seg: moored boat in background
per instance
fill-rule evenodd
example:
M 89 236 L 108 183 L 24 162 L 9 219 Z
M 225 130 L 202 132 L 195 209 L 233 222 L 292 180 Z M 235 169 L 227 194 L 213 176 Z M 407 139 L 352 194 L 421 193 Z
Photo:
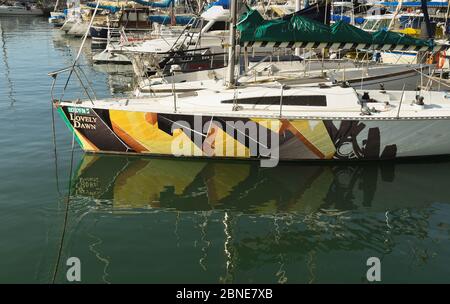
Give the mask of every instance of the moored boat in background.
M 44 13 L 42 9 L 38 7 L 37 6 L 36 4 L 16 2 L 17 3 L 15 3 L 11 5 L 0 5 L 0 16 L 40 16 L 44 15 Z
M 50 17 L 48 18 L 48 22 L 56 27 L 60 27 L 64 24 L 66 16 L 64 13 L 65 12 L 61 12 L 53 11 L 55 12 L 50 12 Z

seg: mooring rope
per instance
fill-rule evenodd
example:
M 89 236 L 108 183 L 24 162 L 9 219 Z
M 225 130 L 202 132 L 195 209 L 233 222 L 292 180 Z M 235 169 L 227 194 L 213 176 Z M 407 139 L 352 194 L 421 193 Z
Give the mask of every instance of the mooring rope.
M 64 241 L 67 225 L 68 220 L 69 206 L 71 195 L 72 180 L 73 166 L 74 151 L 75 143 L 75 134 L 73 131 L 72 136 L 73 134 L 72 139 L 71 156 L 69 173 L 68 194 L 67 198 L 64 218 L 62 231 L 61 238 L 59 246 L 57 258 L 54 269 L 52 281 L 52 284 L 54 284 L 57 276 L 63 248 Z
M 58 163 L 57 153 L 56 140 L 56 130 L 55 126 L 54 107 L 53 103 L 54 99 L 53 92 L 56 81 L 56 76 L 54 76 L 51 89 L 51 99 L 52 101 L 50 105 L 51 105 L 52 121 L 52 128 L 53 144 L 54 152 L 55 168 L 56 188 L 59 196 L 61 196 L 61 193 L 59 187 Z

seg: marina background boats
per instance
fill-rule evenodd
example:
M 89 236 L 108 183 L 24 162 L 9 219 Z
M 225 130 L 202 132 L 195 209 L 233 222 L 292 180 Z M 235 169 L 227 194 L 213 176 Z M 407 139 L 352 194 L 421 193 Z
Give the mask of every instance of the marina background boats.
M 4 4 L 0 5 L 0 16 L 40 16 L 44 15 L 44 13 L 43 9 L 37 6 L 36 3 L 22 2 L 16 1 L 18 2 L 14 2 L 11 4 Z
M 447 157 L 427 161 L 339 164 L 285 163 L 276 168 L 262 169 L 255 162 L 173 159 L 101 155 L 85 155 L 73 141 L 62 120 L 55 119 L 55 147 L 53 143 L 50 88 L 51 80 L 44 74 L 72 64 L 82 40 L 69 37 L 40 17 L 0 17 L 0 156 L 4 161 L 0 163 L 0 217 L 5 234 L 0 259 L 0 282 L 52 283 L 67 203 L 70 203 L 62 261 L 77 255 L 88 266 L 82 275 L 82 283 L 175 283 L 188 281 L 194 283 L 364 283 L 367 257 L 379 256 L 383 264 L 383 283 L 448 282 L 450 271 L 447 263 L 450 247 L 449 195 L 447 183 L 450 161 Z M 133 71 L 130 66 L 94 65 L 89 40 L 82 51 L 79 63 L 100 98 L 124 96 L 133 90 Z M 84 98 L 78 82 L 73 78 L 66 94 L 67 99 Z M 56 283 L 66 283 L 65 272 L 59 272 Z M 129 92 L 124 91 L 130 83 Z

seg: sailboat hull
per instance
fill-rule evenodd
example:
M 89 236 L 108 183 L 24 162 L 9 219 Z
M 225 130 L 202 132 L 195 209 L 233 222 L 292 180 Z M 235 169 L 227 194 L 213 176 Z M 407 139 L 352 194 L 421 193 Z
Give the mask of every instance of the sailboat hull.
M 98 153 L 112 153 L 169 156 L 252 159 L 275 157 L 282 161 L 303 160 L 366 160 L 393 159 L 409 157 L 426 157 L 450 154 L 450 133 L 446 131 L 450 128 L 450 118 L 423 119 L 369 119 L 365 118 L 348 120 L 308 119 L 269 119 L 253 117 L 228 117 L 124 111 L 59 105 L 57 110 L 67 125 L 75 135 L 78 142 L 84 151 Z M 252 134 L 252 122 L 258 131 Z M 243 126 L 248 127 L 247 131 L 238 128 Z
M 87 32 L 88 32 L 88 36 L 90 36 L 88 31 L 89 27 L 89 24 L 82 22 L 75 22 L 70 28 L 70 29 L 66 31 L 67 34 L 71 36 L 78 37 L 82 37 Z

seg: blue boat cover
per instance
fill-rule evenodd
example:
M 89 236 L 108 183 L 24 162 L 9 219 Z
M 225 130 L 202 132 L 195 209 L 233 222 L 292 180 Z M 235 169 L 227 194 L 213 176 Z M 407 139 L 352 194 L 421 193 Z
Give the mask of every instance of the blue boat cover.
M 214 2 L 207 6 L 209 7 L 206 8 L 210 8 L 212 6 L 221 6 L 225 9 L 229 9 L 230 5 L 229 0 L 219 0 L 215 2 Z
M 152 22 L 165 25 L 171 23 L 171 19 L 170 15 L 153 15 L 148 17 L 148 20 Z M 175 16 L 175 21 L 177 25 L 185 25 L 189 23 L 194 17 L 195 16 L 191 16 L 179 15 L 180 16 Z
M 351 19 L 349 16 L 342 15 L 332 15 L 331 18 L 331 20 L 336 21 L 334 22 L 340 21 L 342 20 L 343 22 L 350 23 Z M 365 18 L 361 17 L 357 17 L 354 20 L 356 25 L 357 24 L 363 24 L 365 20 Z
M 169 8 L 174 2 L 174 0 L 166 0 L 159 2 L 155 2 L 140 0 L 131 0 L 139 4 L 146 6 L 158 8 Z
M 448 2 L 432 1 L 427 2 L 427 4 L 428 7 L 446 7 L 448 6 Z M 421 1 L 411 1 L 407 2 L 403 2 L 402 4 L 402 7 L 421 7 Z M 382 5 L 385 6 L 398 6 L 398 3 L 400 3 L 396 1 L 394 2 L 377 2 L 376 4 Z

